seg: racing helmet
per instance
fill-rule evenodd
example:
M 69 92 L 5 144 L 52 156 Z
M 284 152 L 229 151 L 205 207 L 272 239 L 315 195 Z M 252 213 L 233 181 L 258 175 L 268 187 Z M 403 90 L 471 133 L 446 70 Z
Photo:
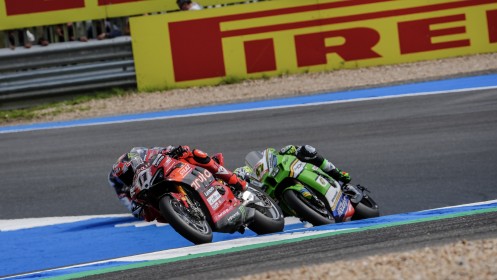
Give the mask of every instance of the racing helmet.
M 113 173 L 121 182 L 127 186 L 131 186 L 134 178 L 135 170 L 144 163 L 144 157 L 145 159 L 147 149 L 142 147 L 135 147 L 128 152 L 120 156 L 117 161 L 113 166 Z
M 143 160 L 145 160 L 145 158 L 149 149 L 146 147 L 134 147 L 127 153 L 130 154 L 136 155 L 138 156 Z

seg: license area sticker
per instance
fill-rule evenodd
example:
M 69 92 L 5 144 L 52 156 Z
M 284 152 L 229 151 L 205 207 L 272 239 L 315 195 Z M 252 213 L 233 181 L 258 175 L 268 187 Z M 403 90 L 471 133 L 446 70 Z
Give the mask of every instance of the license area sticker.
M 218 191 L 214 191 L 212 195 L 207 198 L 208 203 L 212 206 L 216 205 L 216 202 L 222 197 L 221 195 Z

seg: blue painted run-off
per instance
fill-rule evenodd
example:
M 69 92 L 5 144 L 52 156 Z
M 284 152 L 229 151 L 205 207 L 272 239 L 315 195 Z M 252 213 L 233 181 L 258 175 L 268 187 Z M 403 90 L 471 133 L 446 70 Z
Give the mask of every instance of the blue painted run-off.
M 116 218 L 96 218 L 85 221 L 11 231 L 0 232 L 0 240 L 2 240 L 2 253 L 0 257 L 0 277 L 10 275 L 39 271 L 41 272 L 22 276 L 32 278 L 45 277 L 68 274 L 82 271 L 99 269 L 129 263 L 118 263 L 110 261 L 106 263 L 77 268 L 45 272 L 40 271 L 59 267 L 92 262 L 170 249 L 192 246 L 191 243 L 172 230 L 171 226 L 158 227 L 154 226 L 136 227 L 132 226 L 122 227 L 116 227 L 116 225 L 136 221 L 131 216 Z M 491 201 L 478 205 L 470 205 L 393 215 L 359 221 L 327 225 L 311 228 L 304 228 L 302 223 L 285 226 L 285 232 L 294 232 L 350 229 L 374 226 L 386 226 L 401 222 L 406 222 L 449 215 L 466 212 L 497 208 L 497 201 Z M 229 234 L 215 233 L 214 242 L 237 239 L 256 235 L 250 231 L 246 231 L 243 235 L 239 233 Z
M 86 119 L 73 121 L 42 123 L 27 125 L 8 126 L 0 127 L 0 133 L 4 133 L 37 130 L 80 126 L 145 120 L 160 119 L 184 116 L 248 110 L 292 106 L 297 105 L 369 98 L 382 97 L 390 97 L 408 94 L 420 94 L 430 92 L 439 92 L 460 90 L 465 89 L 495 87 L 497 86 L 497 74 L 476 76 L 418 83 L 377 88 L 325 93 L 307 96 L 284 98 L 262 101 L 233 104 L 200 107 L 185 109 L 126 115 L 111 117 Z

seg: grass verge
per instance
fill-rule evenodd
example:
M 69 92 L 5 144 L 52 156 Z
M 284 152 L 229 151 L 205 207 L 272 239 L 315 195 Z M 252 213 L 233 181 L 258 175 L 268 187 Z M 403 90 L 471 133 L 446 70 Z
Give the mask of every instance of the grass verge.
M 90 107 L 84 105 L 93 100 L 104 99 L 123 96 L 126 95 L 135 94 L 135 92 L 131 90 L 126 90 L 118 88 L 113 88 L 113 89 L 80 95 L 69 100 L 54 102 L 50 102 L 31 107 L 20 109 L 4 110 L 0 110 L 0 125 L 4 124 L 8 124 L 15 121 L 27 121 L 35 119 L 39 117 L 54 116 L 63 113 L 82 111 L 91 109 Z

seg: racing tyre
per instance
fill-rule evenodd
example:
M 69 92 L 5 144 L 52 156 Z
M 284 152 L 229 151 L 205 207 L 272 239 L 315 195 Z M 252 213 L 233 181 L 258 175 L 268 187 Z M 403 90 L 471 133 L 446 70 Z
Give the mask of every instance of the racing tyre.
M 370 218 L 379 217 L 379 208 L 376 202 L 370 197 L 366 195 L 362 199 L 355 207 L 355 212 L 353 216 L 352 215 L 352 220 L 357 220 Z
M 314 205 L 299 192 L 291 189 L 287 189 L 289 190 L 284 191 L 283 196 L 289 207 L 296 212 L 298 217 L 304 220 L 309 222 L 315 226 L 334 223 L 334 219 L 331 215 L 327 214 L 325 218 L 324 214 L 329 212 L 325 209 L 318 209 L 318 206 Z
M 161 213 L 169 222 L 172 227 L 182 236 L 195 244 L 212 243 L 213 235 L 212 230 L 205 217 L 200 217 L 191 213 L 191 209 L 187 209 L 182 202 L 166 194 L 159 202 L 159 208 Z
M 282 212 L 280 208 L 276 203 L 276 202 L 263 192 L 250 186 L 247 188 L 261 200 L 260 205 L 258 204 L 254 205 L 255 210 L 255 214 L 253 222 L 248 225 L 249 230 L 250 229 L 259 235 L 272 233 L 279 232 L 283 231 L 284 227 L 284 218 Z

